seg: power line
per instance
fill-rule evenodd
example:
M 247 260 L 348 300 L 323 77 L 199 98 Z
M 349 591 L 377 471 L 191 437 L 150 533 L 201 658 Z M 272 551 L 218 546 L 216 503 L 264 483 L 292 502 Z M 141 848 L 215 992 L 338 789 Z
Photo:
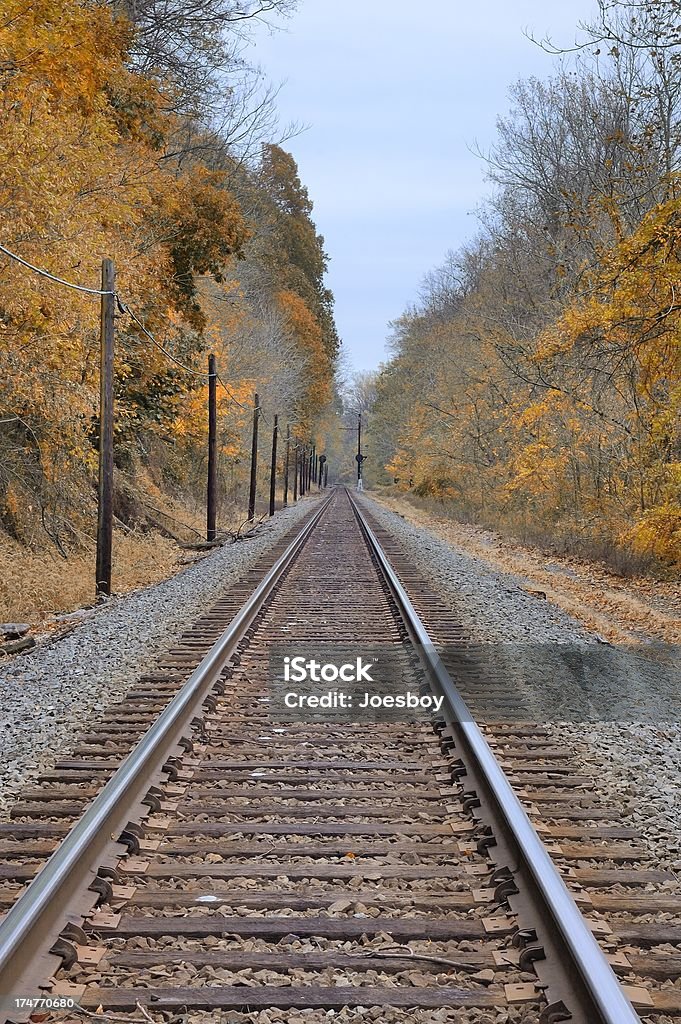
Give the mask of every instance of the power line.
M 4 245 L 0 244 L 0 251 L 23 266 L 44 277 L 52 281 L 61 285 L 80 292 L 96 295 L 115 295 L 115 291 L 90 288 L 72 283 L 56 276 L 30 263 L 8 249 Z
M 211 375 L 208 373 L 196 370 L 181 361 L 165 348 L 144 325 L 128 305 L 123 303 L 118 296 L 118 306 L 120 311 L 130 316 L 156 348 L 164 354 L 171 361 L 187 372 L 197 377 L 204 379 L 209 379 Z
M 210 374 L 196 370 L 181 361 L 164 347 L 145 326 L 127 304 L 123 303 L 120 297 L 116 291 L 90 288 L 72 283 L 54 275 L 47 271 L 30 263 L 0 243 L 0 251 L 13 260 L 37 274 L 53 282 L 77 291 L 98 296 L 115 296 L 119 310 L 132 318 L 152 344 L 170 360 L 186 372 L 205 380 L 210 379 Z M 237 399 L 218 373 L 217 378 L 231 400 L 242 409 L 248 408 Z
M 259 414 L 268 426 L 271 425 L 269 420 L 265 413 L 263 407 L 259 402 L 258 406 L 258 410 Z
M 118 306 L 120 310 L 130 316 L 136 323 L 156 348 L 160 351 L 170 360 L 187 372 L 202 379 L 210 379 L 211 374 L 196 370 L 184 363 L 176 357 L 163 346 L 145 326 L 127 304 L 124 304 L 117 295 Z M 236 399 L 231 391 L 219 374 L 215 374 L 217 379 L 225 390 L 229 398 L 242 409 L 247 409 L 244 405 Z
M 229 398 L 242 409 L 247 411 L 247 407 L 237 399 L 235 398 L 233 393 L 230 389 L 225 383 L 219 374 L 216 374 L 217 379 L 226 391 Z

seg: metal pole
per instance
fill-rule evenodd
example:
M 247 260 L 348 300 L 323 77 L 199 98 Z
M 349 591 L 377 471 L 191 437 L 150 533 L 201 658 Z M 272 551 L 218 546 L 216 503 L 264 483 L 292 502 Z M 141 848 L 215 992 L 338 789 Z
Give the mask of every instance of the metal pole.
M 302 445 L 300 453 L 300 497 L 304 496 L 305 492 L 305 476 L 306 454 L 306 446 Z
M 216 358 L 214 354 L 210 354 L 208 358 L 208 468 L 207 491 L 207 522 L 206 537 L 209 542 L 215 540 L 216 534 L 217 467 L 217 375 Z
M 278 431 L 278 415 L 275 414 L 274 419 L 272 438 L 272 449 L 271 460 L 270 483 L 269 512 L 270 517 L 274 516 L 275 510 L 276 478 L 277 445 Z
M 98 510 L 96 565 L 96 593 L 109 596 L 111 592 L 113 514 L 113 482 L 114 468 L 113 445 L 113 424 L 114 410 L 113 377 L 115 327 L 114 319 L 115 299 L 115 266 L 111 259 L 103 259 L 101 273 L 102 291 L 109 293 L 101 295 L 100 361 L 99 459 Z
M 259 399 L 258 393 L 254 393 L 254 400 L 253 422 L 252 433 L 252 444 L 251 459 L 250 482 L 248 512 L 248 521 L 252 521 L 255 515 L 257 472 L 258 442 L 258 424 L 260 412 Z
M 325 463 L 324 468 L 324 483 L 323 485 L 325 489 L 327 488 L 328 484 L 328 463 Z
M 290 438 L 290 425 L 287 424 L 285 457 L 284 474 L 284 482 L 283 505 L 285 508 L 288 503 L 289 479 Z
M 357 463 L 357 490 L 359 491 L 363 490 L 362 473 L 361 433 L 362 423 L 361 412 L 358 415 L 358 428 L 357 457 L 356 455 Z

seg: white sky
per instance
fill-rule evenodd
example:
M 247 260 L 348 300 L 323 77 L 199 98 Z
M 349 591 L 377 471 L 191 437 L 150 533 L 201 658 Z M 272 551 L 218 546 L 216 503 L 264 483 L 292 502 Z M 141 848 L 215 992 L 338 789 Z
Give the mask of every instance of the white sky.
M 495 118 L 506 111 L 508 86 L 519 77 L 550 75 L 553 60 L 525 37 L 523 29 L 570 46 L 578 21 L 593 15 L 594 0 L 471 0 L 431 0 L 420 5 L 414 0 L 303 0 L 283 32 L 269 33 L 263 28 L 257 32 L 255 58 L 274 83 L 284 83 L 278 102 L 282 123 L 296 121 L 309 125 L 308 130 L 285 144 L 297 161 L 314 206 L 314 218 L 330 259 L 328 282 L 336 297 L 336 318 L 343 345 L 356 369 L 373 369 L 383 358 L 388 326 L 417 295 L 421 278 L 476 230 L 473 212 L 488 191 L 482 162 L 469 151 L 476 143 L 485 149 L 494 138 Z

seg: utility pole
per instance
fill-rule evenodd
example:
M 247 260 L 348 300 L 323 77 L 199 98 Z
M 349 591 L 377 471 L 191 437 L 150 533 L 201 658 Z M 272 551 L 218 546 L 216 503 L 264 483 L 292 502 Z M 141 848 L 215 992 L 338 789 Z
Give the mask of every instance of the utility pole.
M 210 354 L 208 358 L 208 468 L 207 491 L 207 524 L 206 535 L 207 541 L 214 541 L 216 537 L 217 468 L 217 375 L 216 358 L 214 354 Z
M 252 441 L 250 479 L 249 501 L 248 508 L 248 521 L 252 521 L 255 515 L 257 472 L 258 442 L 258 425 L 260 412 L 259 399 L 257 391 L 254 395 L 254 407 L 253 416 Z
M 298 443 L 296 438 L 294 436 L 293 456 L 294 454 L 293 467 L 293 503 L 297 502 L 298 496 Z
M 270 484 L 269 513 L 270 517 L 274 516 L 275 510 L 276 478 L 277 445 L 278 433 L 278 415 L 274 414 L 274 421 L 272 439 L 271 469 L 270 476 Z
M 284 474 L 284 482 L 283 505 L 285 508 L 288 503 L 289 479 L 290 438 L 290 424 L 287 424 L 285 457 Z
M 113 422 L 114 410 L 113 377 L 115 326 L 114 318 L 115 300 L 115 267 L 112 260 L 106 259 L 102 260 L 101 290 L 108 293 L 101 296 L 100 361 L 99 455 L 98 512 L 96 567 L 96 593 L 109 596 L 111 592 L 113 513 L 113 482 L 114 468 L 113 445 Z

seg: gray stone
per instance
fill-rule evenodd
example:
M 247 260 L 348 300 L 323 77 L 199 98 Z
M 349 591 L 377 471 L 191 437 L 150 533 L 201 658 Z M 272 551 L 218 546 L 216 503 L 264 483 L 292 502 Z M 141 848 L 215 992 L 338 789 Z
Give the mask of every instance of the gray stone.
M 24 623 L 2 623 L 0 626 L 0 636 L 7 640 L 15 640 L 24 636 L 30 630 L 30 624 Z

